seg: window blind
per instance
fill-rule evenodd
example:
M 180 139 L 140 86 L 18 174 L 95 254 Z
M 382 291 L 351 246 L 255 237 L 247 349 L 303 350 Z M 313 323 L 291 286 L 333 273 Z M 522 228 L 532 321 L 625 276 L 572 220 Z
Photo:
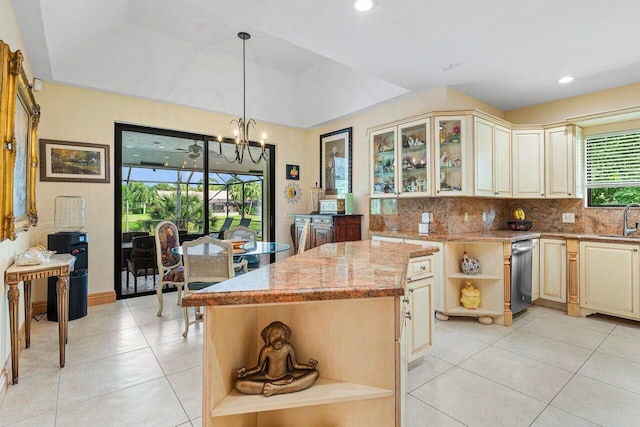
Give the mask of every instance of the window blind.
M 623 187 L 629 187 L 640 186 L 640 130 L 628 132 L 613 134 L 591 136 L 586 138 L 586 188 Z

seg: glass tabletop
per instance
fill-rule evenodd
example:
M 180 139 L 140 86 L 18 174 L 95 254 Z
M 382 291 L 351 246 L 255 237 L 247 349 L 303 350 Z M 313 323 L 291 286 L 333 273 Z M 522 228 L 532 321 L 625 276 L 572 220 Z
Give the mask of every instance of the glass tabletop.
M 238 250 L 234 250 L 234 256 L 264 255 L 285 251 L 289 250 L 291 246 L 288 244 L 276 242 L 271 242 L 255 241 L 256 247 L 254 248 L 244 248 L 242 245 Z M 203 245 L 199 245 L 192 248 L 189 253 L 193 250 L 195 254 L 202 254 L 203 252 L 208 253 L 208 243 Z M 183 254 L 182 245 L 171 249 L 171 252 L 181 255 Z

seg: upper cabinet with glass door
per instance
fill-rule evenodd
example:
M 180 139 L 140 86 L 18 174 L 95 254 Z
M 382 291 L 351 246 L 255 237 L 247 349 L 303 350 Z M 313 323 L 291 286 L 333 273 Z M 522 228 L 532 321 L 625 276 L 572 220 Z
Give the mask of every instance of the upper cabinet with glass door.
M 399 172 L 399 186 L 398 191 L 401 196 L 426 196 L 431 195 L 431 170 L 429 133 L 429 119 L 425 119 L 403 124 L 398 126 L 399 139 L 398 144 L 400 164 L 398 168 Z
M 469 162 L 467 158 L 470 152 L 469 146 L 471 133 L 467 128 L 467 121 L 465 116 L 443 116 L 435 118 L 434 128 L 435 139 L 435 163 L 436 194 L 440 196 L 453 195 L 467 195 L 471 191 L 469 167 Z
M 372 166 L 371 193 L 372 197 L 394 197 L 406 195 L 424 196 L 431 194 L 430 176 L 431 172 L 429 142 L 429 119 L 424 119 L 378 130 L 371 133 L 370 138 L 372 157 Z
M 371 191 L 372 197 L 395 197 L 397 194 L 396 163 L 397 151 L 396 152 L 397 127 L 393 127 L 387 128 L 372 132 L 370 136 L 372 168 Z

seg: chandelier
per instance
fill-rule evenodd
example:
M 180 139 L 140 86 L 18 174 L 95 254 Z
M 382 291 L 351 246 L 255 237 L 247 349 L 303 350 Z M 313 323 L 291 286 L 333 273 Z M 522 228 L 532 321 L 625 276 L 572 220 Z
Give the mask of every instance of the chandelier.
M 267 136 L 264 132 L 261 134 L 260 143 L 261 149 L 259 157 L 255 158 L 250 149 L 250 140 L 249 135 L 250 127 L 255 127 L 256 123 L 253 119 L 246 120 L 246 63 L 245 42 L 251 37 L 249 33 L 245 32 L 239 32 L 238 36 L 243 42 L 243 116 L 233 120 L 229 123 L 235 126 L 233 131 L 235 146 L 235 157 L 230 160 L 222 153 L 222 137 L 218 135 L 218 141 L 220 144 L 220 152 L 219 156 L 223 157 L 230 163 L 238 162 L 239 164 L 243 163 L 245 151 L 248 152 L 249 157 L 253 163 L 257 164 L 267 157 L 265 143 Z

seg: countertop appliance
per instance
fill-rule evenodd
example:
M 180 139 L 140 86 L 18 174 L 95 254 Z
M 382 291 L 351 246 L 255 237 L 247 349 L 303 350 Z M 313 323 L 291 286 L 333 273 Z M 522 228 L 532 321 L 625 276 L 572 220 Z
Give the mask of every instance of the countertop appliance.
M 532 304 L 532 272 L 534 243 L 533 240 L 523 240 L 512 243 L 511 270 L 511 310 L 514 315 L 524 310 Z

